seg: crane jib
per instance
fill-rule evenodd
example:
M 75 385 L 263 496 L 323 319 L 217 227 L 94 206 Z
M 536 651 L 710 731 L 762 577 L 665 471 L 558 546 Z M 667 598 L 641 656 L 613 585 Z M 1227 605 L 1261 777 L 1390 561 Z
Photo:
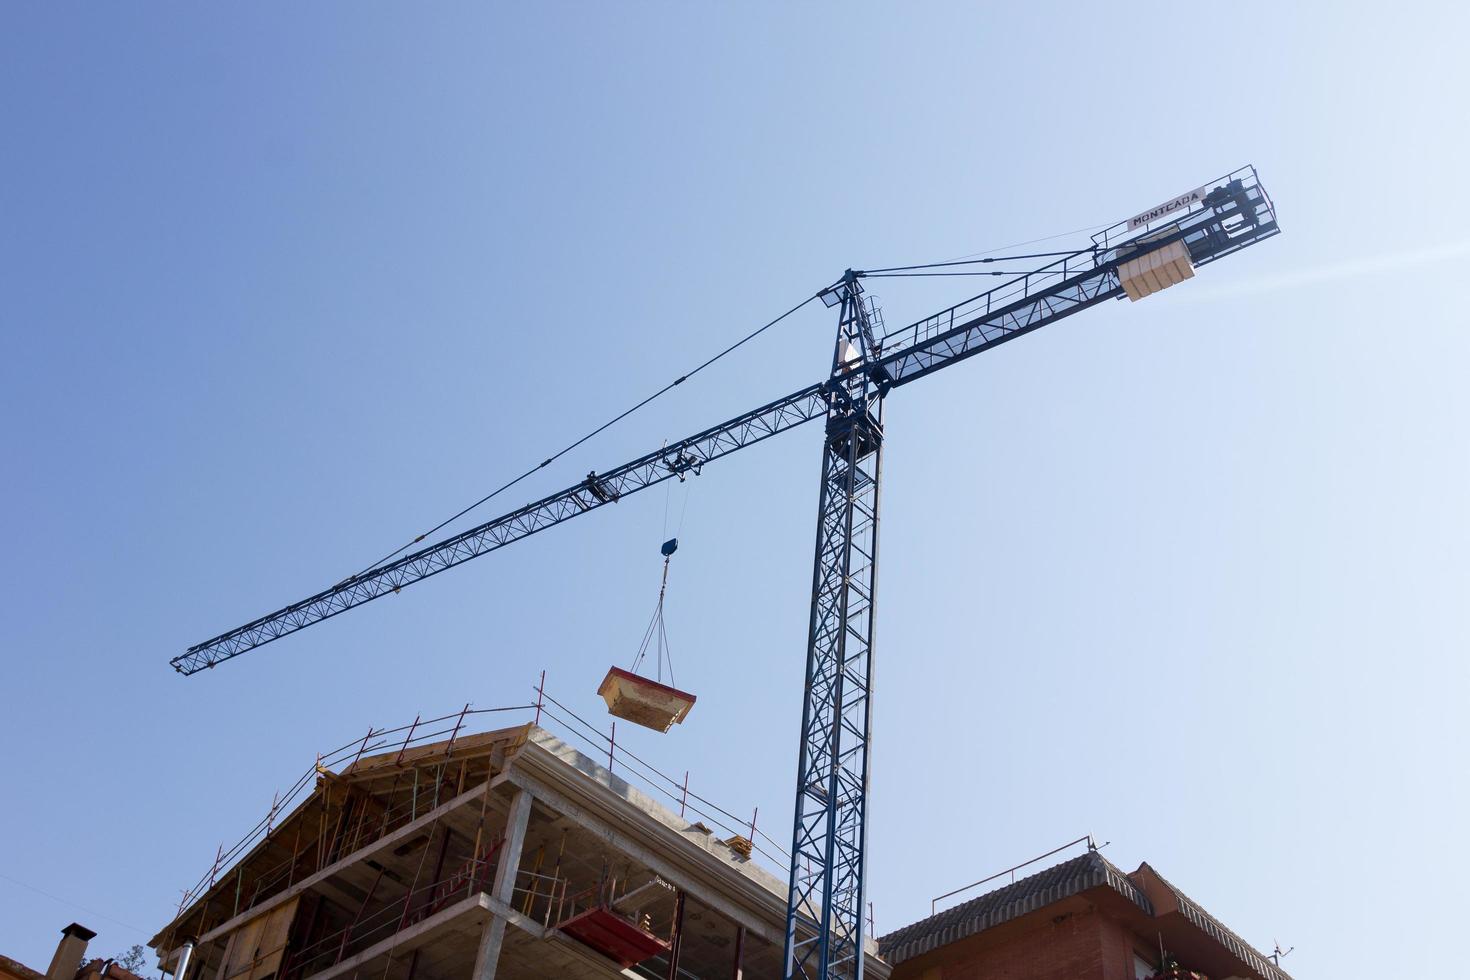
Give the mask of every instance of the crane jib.
M 170 662 L 183 675 L 193 674 L 520 539 L 664 481 L 702 468 L 703 464 L 827 414 L 844 376 L 865 371 L 881 394 L 1101 302 L 1123 295 L 1118 276 L 1118 264 L 1174 242 L 1183 242 L 1193 265 L 1202 266 L 1278 233 L 1274 209 L 1253 168 L 1246 167 L 1207 185 L 1208 194 L 1156 216 L 1168 225 L 1153 229 L 1144 214 L 1094 234 L 1093 245 L 883 337 L 873 357 L 843 375 L 798 391 L 604 473 L 594 473 L 581 482 L 423 549 L 341 582 L 310 597 L 193 646 Z
M 551 526 L 703 466 L 707 462 L 826 414 L 828 406 L 823 384 L 808 387 L 607 472 L 590 476 L 577 484 L 370 571 L 349 578 L 317 594 L 192 647 L 170 662 L 178 672 L 189 675 L 409 585 Z

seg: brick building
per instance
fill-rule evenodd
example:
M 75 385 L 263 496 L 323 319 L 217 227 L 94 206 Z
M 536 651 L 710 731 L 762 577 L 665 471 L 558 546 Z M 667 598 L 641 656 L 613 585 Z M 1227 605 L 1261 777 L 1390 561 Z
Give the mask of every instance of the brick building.
M 892 980 L 1141 980 L 1160 975 L 1202 975 L 1214 980 L 1291 980 L 1289 975 L 1195 903 L 1146 863 L 1129 875 L 1092 850 L 1084 854 L 881 937 L 881 956 L 893 967 Z M 1168 974 L 1164 959 L 1177 962 L 1181 972 Z

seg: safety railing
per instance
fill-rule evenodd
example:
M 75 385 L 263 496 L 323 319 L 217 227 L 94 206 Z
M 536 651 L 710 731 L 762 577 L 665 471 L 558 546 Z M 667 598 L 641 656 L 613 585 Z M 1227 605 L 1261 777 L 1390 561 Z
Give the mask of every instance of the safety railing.
M 275 796 L 267 815 L 230 848 L 219 847 L 211 868 L 182 896 L 180 912 L 217 883 L 221 871 L 245 857 L 254 846 L 274 833 L 277 818 L 289 813 L 293 805 L 311 795 L 318 778 L 340 767 L 347 768 L 358 760 L 385 751 L 404 751 L 439 741 L 448 735 L 451 742 L 478 716 L 509 712 L 530 712 L 535 705 L 519 705 L 501 708 L 473 709 L 467 705 L 463 710 L 432 719 L 416 718 L 413 723 L 389 729 L 376 730 L 317 757 L 315 763 L 300 776 L 285 793 Z M 405 803 L 393 805 L 380 815 L 371 838 L 359 833 L 352 842 L 333 843 L 327 852 L 341 856 L 410 822 L 431 808 L 427 786 L 422 799 L 416 790 Z M 238 879 L 234 904 L 235 915 L 294 882 L 294 878 L 304 872 L 294 855 L 253 879 L 247 896 L 243 887 L 243 875 Z M 305 872 L 310 874 L 326 864 L 318 859 L 318 864 Z
M 1130 220 L 1118 222 L 1092 235 L 1092 245 L 1075 250 L 1032 272 L 1007 281 L 994 288 L 884 336 L 880 345 L 886 355 L 912 348 L 979 317 L 987 317 L 1081 277 L 1103 274 L 1116 263 L 1130 244 L 1146 239 L 1181 238 L 1188 244 L 1197 264 L 1205 264 L 1276 231 L 1274 208 L 1253 167 L 1245 166 L 1205 186 L 1217 190 L 1205 198 L 1173 211 L 1156 222 L 1130 226 Z
M 1094 249 L 1082 248 L 1033 271 L 1008 281 L 984 293 L 978 294 L 922 320 L 914 322 L 882 337 L 881 350 L 885 354 L 909 348 L 953 330 L 957 326 L 977 317 L 986 316 L 1041 292 L 1047 291 L 1076 276 L 1094 272 L 1098 266 Z
M 496 852 L 481 858 L 472 858 L 438 881 L 412 890 L 366 915 L 361 915 L 348 925 L 314 940 L 300 949 L 290 951 L 278 974 L 283 978 L 306 978 L 326 970 L 371 948 L 463 900 L 491 892 L 498 860 Z M 567 889 L 567 880 L 555 876 L 520 870 L 511 894 L 510 908 L 547 929 L 558 921 Z
M 743 837 L 754 841 L 753 855 L 784 876 L 789 860 L 782 844 L 757 826 L 755 810 L 747 820 L 692 789 L 687 771 L 677 778 L 657 768 L 547 693 L 543 681 L 534 687 L 536 702 L 501 708 L 474 709 L 467 706 L 460 711 L 388 729 L 370 729 L 368 733 L 319 757 L 285 793 L 278 794 L 266 815 L 232 847 L 218 849 L 212 866 L 180 902 L 179 913 L 222 880 L 228 881 L 230 865 L 243 861 L 253 847 L 279 831 L 275 824 L 308 796 L 324 772 L 346 773 L 357 760 L 392 752 L 403 754 L 415 748 L 464 737 L 485 727 L 473 724 L 490 716 L 510 713 L 503 724 L 532 722 L 574 742 L 581 742 L 590 752 L 616 766 L 618 775 L 665 799 L 680 814 L 730 838 Z M 293 855 L 257 875 L 252 867 L 248 885 L 240 867 L 234 868 L 235 887 L 226 907 L 229 917 L 243 912 L 325 867 L 422 816 L 448 796 L 448 780 L 429 779 L 404 800 L 342 830 L 340 841 L 327 840 L 321 855 L 291 847 Z M 409 779 L 424 778 L 416 772 Z

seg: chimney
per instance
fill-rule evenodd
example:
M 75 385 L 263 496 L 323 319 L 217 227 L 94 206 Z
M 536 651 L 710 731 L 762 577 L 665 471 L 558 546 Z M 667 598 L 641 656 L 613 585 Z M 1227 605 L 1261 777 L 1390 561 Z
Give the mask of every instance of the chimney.
M 96 933 L 77 923 L 72 923 L 62 930 L 62 937 L 46 974 L 47 980 L 74 980 L 82 961 L 89 941 L 95 937 Z

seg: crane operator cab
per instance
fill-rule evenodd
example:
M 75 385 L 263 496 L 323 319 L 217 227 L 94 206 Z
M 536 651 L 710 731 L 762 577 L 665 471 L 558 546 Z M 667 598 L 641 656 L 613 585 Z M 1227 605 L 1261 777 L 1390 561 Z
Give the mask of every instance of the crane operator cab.
M 680 690 L 672 686 L 674 682 L 671 657 L 668 647 L 663 614 L 670 559 L 678 547 L 677 538 L 671 538 L 660 547 L 664 557 L 662 581 L 657 605 L 638 654 L 630 671 L 612 665 L 598 689 L 612 715 L 659 732 L 666 732 L 674 725 L 682 722 L 696 701 L 695 695 Z M 655 647 L 657 681 L 636 673 L 649 651 L 650 646 Z M 666 666 L 670 684 L 662 683 Z

